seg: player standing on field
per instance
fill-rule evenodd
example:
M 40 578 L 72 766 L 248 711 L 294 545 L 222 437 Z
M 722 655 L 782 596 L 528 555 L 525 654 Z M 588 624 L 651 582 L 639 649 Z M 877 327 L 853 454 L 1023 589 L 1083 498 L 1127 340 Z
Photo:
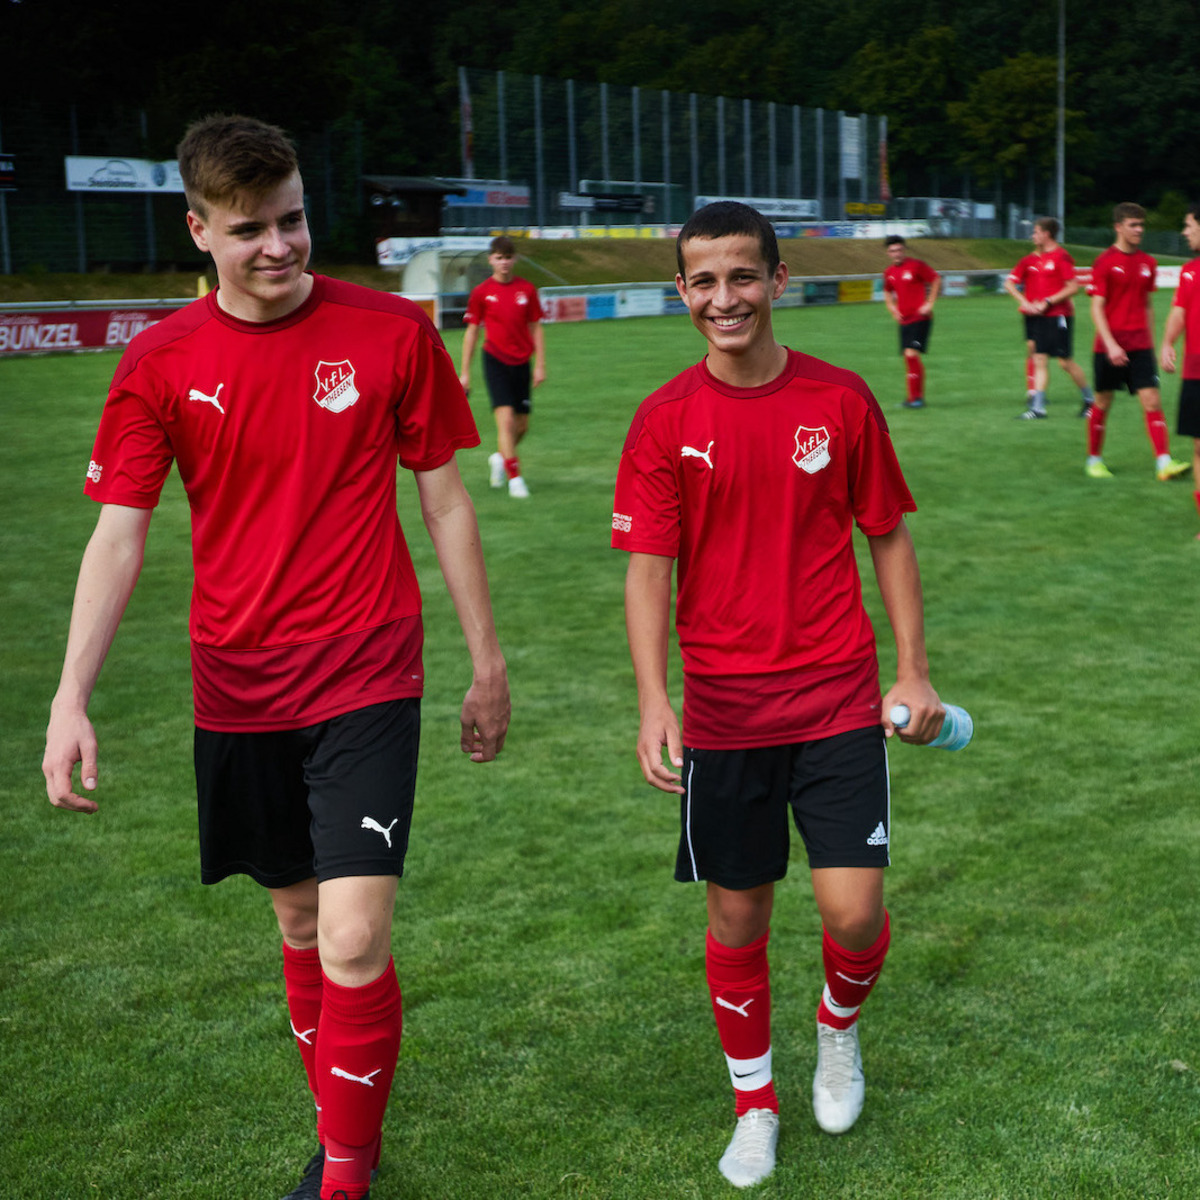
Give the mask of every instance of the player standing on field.
M 1170 457 L 1169 436 L 1162 410 L 1154 351 L 1152 296 L 1156 285 L 1157 260 L 1140 249 L 1145 226 L 1145 209 L 1134 203 L 1118 203 L 1113 210 L 1115 242 L 1094 261 L 1090 288 L 1092 317 L 1096 330 L 1094 346 L 1095 401 L 1088 418 L 1088 456 L 1084 467 L 1088 478 L 1107 479 L 1113 475 L 1101 458 L 1108 414 L 1117 387 L 1137 394 L 1142 405 L 1147 432 L 1155 454 L 1156 477 L 1162 482 L 1187 474 L 1189 466 Z
M 368 1194 L 400 1043 L 401 997 L 390 951 L 392 911 L 411 823 L 423 681 L 420 593 L 396 511 L 396 460 L 414 472 L 424 519 L 467 641 L 474 675 L 462 707 L 461 747 L 475 762 L 493 759 L 504 743 L 510 707 L 505 664 L 496 639 L 475 513 L 458 473 L 454 452 L 480 441 L 451 360 L 425 314 L 406 300 L 306 273 L 311 245 L 296 154 L 281 130 L 250 118 L 218 115 L 193 124 L 177 149 L 192 239 L 215 260 L 219 288 L 133 339 L 116 369 L 87 473 L 86 492 L 103 505 L 80 570 L 61 682 L 51 707 L 44 768 L 49 798 L 57 807 L 94 813 L 96 802 L 71 790 L 76 762 L 86 791 L 98 786 L 98 755 L 87 705 L 140 570 L 151 515 L 173 461 L 191 504 L 195 584 L 190 618 L 202 880 L 246 873 L 269 890 L 283 938 L 283 971 L 291 1025 L 317 1107 L 318 1147 L 292 1199 L 359 1200 Z
M 1054 357 L 1080 390 L 1082 398 L 1081 417 L 1086 417 L 1093 402 L 1093 394 L 1083 371 L 1072 358 L 1074 306 L 1071 298 L 1079 289 L 1072 256 L 1058 244 L 1059 222 L 1054 217 L 1041 217 L 1035 221 L 1031 237 L 1035 251 L 1020 260 L 1005 281 L 1004 287 L 1016 301 L 1024 318 L 1027 343 L 1033 362 L 1033 383 L 1026 410 L 1018 415 L 1027 420 L 1045 418 L 1049 358 Z
M 531 391 L 546 378 L 543 313 L 536 288 L 526 280 L 512 274 L 516 256 L 513 241 L 503 236 L 492 239 L 488 260 L 493 276 L 472 290 L 464 319 L 467 325 L 462 347 L 460 381 L 464 389 L 469 389 L 471 364 L 481 325 L 485 333 L 483 352 L 484 372 L 497 429 L 497 451 L 488 457 L 491 487 L 502 488 L 507 478 L 509 496 L 524 499 L 530 495 L 517 457 L 517 447 L 528 431 L 531 408 Z
M 895 731 L 883 714 L 902 701 L 914 714 L 902 740 L 925 743 L 938 734 L 944 712 L 928 678 L 919 569 L 903 513 L 914 510 L 879 407 L 860 377 L 778 344 L 772 330 L 772 305 L 788 284 L 772 226 L 760 213 L 742 204 L 718 201 L 695 212 L 678 235 L 676 287 L 708 344 L 706 358 L 651 395 L 639 408 L 624 445 L 616 486 L 612 544 L 630 552 L 626 586 L 627 627 L 639 698 L 638 762 L 648 783 L 681 797 L 681 831 L 675 878 L 707 882 L 706 972 L 716 1023 L 733 1085 L 737 1125 L 719 1169 L 737 1187 L 758 1183 L 774 1168 L 779 1118 L 771 1064 L 771 1002 L 767 950 L 775 883 L 787 872 L 789 805 L 807 846 L 813 889 L 824 926 L 825 989 L 817 1010 L 818 1062 L 813 1085 L 814 1113 L 823 1130 L 837 1134 L 851 1128 L 863 1106 L 864 1084 L 856 1021 L 882 967 L 891 936 L 882 893 L 891 821 L 885 739 Z M 898 679 L 881 700 L 874 635 L 863 605 L 852 543 L 854 522 L 865 532 L 898 650 Z M 677 565 L 676 626 L 684 664 L 683 732 L 666 690 L 672 571 Z
M 924 390 L 925 373 L 922 357 L 928 350 L 932 327 L 932 311 L 941 287 L 941 276 L 925 262 L 908 255 L 905 239 L 896 234 L 885 238 L 885 250 L 892 264 L 883 273 L 884 299 L 889 312 L 899 325 L 900 348 L 904 358 L 906 374 L 906 398 L 902 407 L 913 409 L 925 407 Z
M 1200 511 L 1200 258 L 1196 258 L 1183 267 L 1172 307 L 1166 323 L 1160 353 L 1160 361 L 1164 372 L 1174 373 L 1178 365 L 1175 344 L 1182 332 L 1185 339 L 1177 434 L 1194 438 L 1192 466 L 1196 505 Z M 1193 253 L 1200 253 L 1200 203 L 1193 203 L 1184 217 L 1183 235 Z

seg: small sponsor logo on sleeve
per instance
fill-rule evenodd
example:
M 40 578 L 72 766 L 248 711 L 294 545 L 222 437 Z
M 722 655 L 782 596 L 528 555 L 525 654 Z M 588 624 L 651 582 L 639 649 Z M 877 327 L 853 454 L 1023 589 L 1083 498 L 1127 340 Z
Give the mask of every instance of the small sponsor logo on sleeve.
M 621 532 L 630 532 L 632 527 L 632 516 L 621 513 L 613 512 L 612 527 L 614 531 Z

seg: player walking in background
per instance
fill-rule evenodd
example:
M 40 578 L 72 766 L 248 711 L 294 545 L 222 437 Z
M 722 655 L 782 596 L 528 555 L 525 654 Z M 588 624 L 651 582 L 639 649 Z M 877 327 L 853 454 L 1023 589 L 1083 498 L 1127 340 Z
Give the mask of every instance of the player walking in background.
M 1161 368 L 1168 373 L 1174 373 L 1178 366 L 1175 344 L 1182 333 L 1185 339 L 1177 434 L 1194 438 L 1192 467 L 1196 506 L 1200 512 L 1200 258 L 1196 258 L 1184 266 L 1164 331 L 1160 353 Z M 1200 255 L 1200 203 L 1192 203 L 1185 216 L 1182 233 L 1193 253 Z
M 509 710 L 506 669 L 495 634 L 475 514 L 456 467 L 454 451 L 480 441 L 451 360 L 426 316 L 409 301 L 306 273 L 311 247 L 295 150 L 281 130 L 250 118 L 219 116 L 192 125 L 177 150 L 194 244 L 214 258 L 219 288 L 133 339 L 116 369 L 87 473 L 86 492 L 103 505 L 80 570 L 61 682 L 52 704 L 43 769 L 53 805 L 93 813 L 97 803 L 72 789 L 77 762 L 85 792 L 98 786 L 98 753 L 87 705 L 140 571 L 151 515 L 173 461 L 191 505 L 195 583 L 190 621 L 202 880 L 246 873 L 269 890 L 283 938 L 283 973 L 291 1025 L 316 1104 L 318 1145 L 292 1200 L 359 1200 L 368 1194 L 401 1038 L 401 996 L 390 951 L 392 914 L 412 813 L 423 679 L 420 593 L 396 511 L 396 461 L 413 471 L 425 522 L 467 641 L 474 677 L 463 704 L 461 746 L 476 762 L 495 758 L 505 739 Z
M 1074 312 L 1072 297 L 1079 289 L 1072 257 L 1058 243 L 1059 223 L 1054 217 L 1040 217 L 1034 224 L 1031 236 L 1035 251 L 1020 260 L 1005 281 L 1005 289 L 1015 299 L 1024 318 L 1027 343 L 1033 363 L 1033 378 L 1027 409 L 1019 416 L 1024 419 L 1046 418 L 1046 395 L 1048 383 L 1048 359 L 1055 358 L 1080 391 L 1082 398 L 1081 417 L 1086 417 L 1094 399 L 1082 368 L 1072 359 Z
M 757 1183 L 773 1171 L 780 1118 L 771 1065 L 771 1002 L 767 950 L 775 883 L 787 873 L 789 805 L 807 846 L 813 889 L 823 923 L 824 991 L 817 1010 L 818 1057 L 813 1086 L 813 1112 L 824 1131 L 841 1134 L 857 1121 L 865 1095 L 857 1026 L 859 1010 L 879 977 L 891 936 L 882 893 L 891 824 L 885 738 L 895 731 L 886 714 L 893 703 L 909 703 L 915 717 L 900 737 L 922 743 L 935 737 L 945 713 L 928 679 L 919 571 L 903 513 L 914 510 L 879 407 L 860 377 L 778 344 L 772 330 L 772 305 L 788 284 L 772 226 L 758 211 L 736 202 L 717 202 L 695 212 L 677 236 L 677 288 L 708 345 L 706 358 L 652 394 L 639 408 L 624 445 L 616 485 L 612 545 L 629 552 L 625 613 L 641 713 L 636 755 L 652 786 L 681 797 L 681 831 L 675 878 L 707 883 L 706 973 L 716 1023 L 734 1091 L 737 1123 L 719 1170 L 736 1187 Z M 898 678 L 881 702 L 874 635 L 863 604 L 852 544 L 854 522 L 865 532 L 898 650 Z M 676 626 L 685 669 L 682 732 L 666 688 L 672 573 L 677 562 Z
M 1187 474 L 1190 465 L 1174 460 L 1169 453 L 1169 435 L 1162 411 L 1154 349 L 1152 298 L 1156 285 L 1157 260 L 1140 249 L 1145 226 L 1145 209 L 1134 203 L 1122 202 L 1113 211 L 1115 242 L 1095 260 L 1090 288 L 1092 317 L 1096 330 L 1094 349 L 1095 401 L 1088 418 L 1088 454 L 1084 471 L 1090 478 L 1105 479 L 1113 477 L 1102 458 L 1107 418 L 1117 387 L 1137 394 L 1142 405 L 1147 432 L 1154 451 L 1156 476 L 1162 482 Z
M 483 352 L 484 372 L 497 429 L 497 451 L 488 457 L 491 487 L 504 487 L 506 479 L 510 496 L 524 499 L 530 494 L 517 457 L 517 447 L 528 432 L 531 407 L 531 391 L 546 378 L 543 313 L 536 288 L 526 280 L 513 274 L 516 250 L 510 238 L 501 236 L 492 240 L 488 260 L 493 276 L 472 290 L 464 319 L 467 325 L 462 346 L 460 382 L 469 391 L 471 365 L 481 326 L 485 333 Z
M 925 406 L 925 372 L 922 356 L 928 352 L 933 320 L 932 311 L 941 287 L 941 276 L 926 263 L 909 255 L 904 237 L 892 235 L 885 238 L 885 250 L 892 264 L 883 273 L 884 299 L 890 313 L 899 325 L 900 347 L 904 358 L 906 374 L 906 398 L 902 406 L 916 410 Z

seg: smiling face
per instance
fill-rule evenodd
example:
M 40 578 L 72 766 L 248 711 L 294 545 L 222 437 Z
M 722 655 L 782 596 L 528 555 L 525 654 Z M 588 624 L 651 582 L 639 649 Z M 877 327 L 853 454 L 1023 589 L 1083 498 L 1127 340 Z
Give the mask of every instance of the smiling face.
M 732 366 L 739 360 L 764 362 L 764 356 L 773 356 L 776 348 L 771 322 L 772 302 L 780 297 L 787 285 L 788 269 L 782 261 L 773 272 L 769 271 L 759 239 L 747 233 L 714 238 L 692 238 L 681 245 L 685 273 L 676 277 L 677 290 L 687 306 L 693 323 L 709 344 L 709 365 L 722 378 L 722 363 Z
M 312 278 L 304 273 L 312 248 L 303 203 L 303 185 L 298 172 L 258 197 L 235 196 L 228 204 L 208 204 L 206 217 L 190 210 L 186 219 L 196 247 L 212 255 L 219 279 L 218 304 L 231 315 L 254 323 L 282 318 L 302 304 L 311 291 Z

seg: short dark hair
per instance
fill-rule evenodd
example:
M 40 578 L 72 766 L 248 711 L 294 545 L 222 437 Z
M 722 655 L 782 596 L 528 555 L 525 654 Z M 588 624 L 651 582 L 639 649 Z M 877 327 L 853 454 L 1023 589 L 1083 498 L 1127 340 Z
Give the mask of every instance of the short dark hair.
M 1129 219 L 1146 220 L 1146 210 L 1141 206 L 1133 202 L 1123 202 L 1117 204 L 1113 210 L 1113 221 L 1114 225 Z
M 716 201 L 696 210 L 681 228 L 676 241 L 677 266 L 679 275 L 686 280 L 683 251 L 684 242 L 694 239 L 714 240 L 723 237 L 744 235 L 757 238 L 770 276 L 774 275 L 780 263 L 780 256 L 774 227 L 762 213 L 748 205 L 735 201 Z
M 1034 225 L 1049 234 L 1051 238 L 1057 239 L 1061 228 L 1059 221 L 1055 217 L 1049 216 L 1043 216 L 1035 220 Z
M 492 239 L 489 246 L 489 254 L 498 254 L 506 256 L 515 256 L 515 246 L 512 240 L 508 236 L 501 235 Z
M 1198 222 L 1200 222 L 1200 200 L 1190 202 L 1185 212 L 1185 215 L 1191 215 Z
M 300 171 L 296 149 L 282 129 L 257 119 L 240 115 L 213 114 L 191 124 L 177 147 L 178 163 L 189 207 L 203 219 L 207 219 L 209 204 L 231 204 L 237 196 L 258 199 Z
M 884 247 L 895 245 L 906 246 L 907 244 L 905 238 L 899 235 L 890 235 L 885 238 Z

